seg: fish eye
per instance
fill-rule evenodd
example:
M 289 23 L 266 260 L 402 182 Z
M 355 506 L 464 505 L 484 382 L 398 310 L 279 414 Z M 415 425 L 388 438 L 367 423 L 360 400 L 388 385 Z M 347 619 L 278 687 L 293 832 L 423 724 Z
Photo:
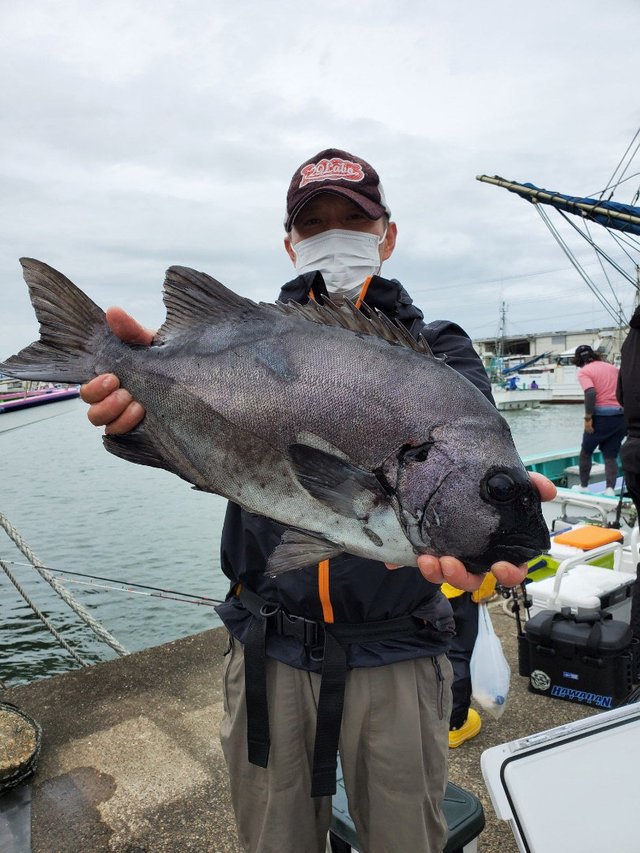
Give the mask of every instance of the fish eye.
M 497 502 L 504 503 L 511 501 L 516 497 L 517 487 L 515 482 L 510 475 L 503 473 L 499 473 L 491 476 L 486 482 L 486 489 L 489 497 Z

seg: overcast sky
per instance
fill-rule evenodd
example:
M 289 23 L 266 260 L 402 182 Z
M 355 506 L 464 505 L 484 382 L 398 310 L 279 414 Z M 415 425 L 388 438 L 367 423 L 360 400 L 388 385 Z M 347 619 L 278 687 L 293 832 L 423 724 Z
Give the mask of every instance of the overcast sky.
M 95 3 L 79 0 L 4 0 L 0 5 L 0 218 L 0 357 L 6 357 L 37 338 L 37 327 L 17 258 L 36 257 L 61 270 L 103 307 L 118 303 L 152 328 L 163 322 L 161 291 L 165 268 L 177 263 L 204 270 L 245 296 L 271 301 L 294 272 L 282 246 L 285 191 L 295 167 L 324 147 L 340 147 L 366 158 L 378 169 L 399 231 L 397 248 L 382 272 L 400 278 L 429 319 L 455 319 L 474 337 L 496 334 L 501 301 L 506 302 L 508 334 L 593 327 L 613 324 L 549 234 L 534 207 L 506 191 L 475 181 L 476 174 L 494 174 L 575 195 L 593 194 L 604 188 L 640 125 L 638 66 L 639 0 L 537 0 L 532 4 L 501 0 L 365 0 L 308 4 L 286 0 L 123 0 Z M 614 273 L 610 284 L 627 314 L 634 300 L 633 287 Z M 579 238 L 572 245 L 590 274 L 602 284 L 596 257 Z M 616 192 L 615 200 L 630 202 L 640 182 L 637 175 Z

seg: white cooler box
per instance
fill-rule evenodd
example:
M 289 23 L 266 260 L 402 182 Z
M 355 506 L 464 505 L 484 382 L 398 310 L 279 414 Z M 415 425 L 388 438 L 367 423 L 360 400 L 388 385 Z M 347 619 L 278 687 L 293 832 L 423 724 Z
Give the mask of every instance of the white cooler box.
M 580 563 L 564 570 L 560 567 L 555 575 L 544 579 L 527 584 L 527 593 L 531 600 L 530 617 L 543 610 L 554 610 L 559 611 L 564 607 L 570 607 L 573 612 L 596 612 L 602 609 L 611 612 L 614 619 L 630 623 L 631 600 L 636 576 L 630 573 L 612 570 L 588 564 Z
M 519 851 L 528 853 L 638 853 L 640 846 L 637 779 L 640 748 L 640 703 L 635 703 L 484 750 L 481 757 L 482 771 L 497 817 L 510 823 Z

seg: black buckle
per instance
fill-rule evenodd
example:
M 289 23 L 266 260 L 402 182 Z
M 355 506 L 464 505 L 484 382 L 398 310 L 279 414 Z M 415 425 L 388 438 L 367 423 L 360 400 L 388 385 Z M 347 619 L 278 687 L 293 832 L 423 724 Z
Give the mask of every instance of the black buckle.
M 281 608 L 274 613 L 270 615 L 270 622 L 277 634 L 296 638 L 311 650 L 314 655 L 318 649 L 322 650 L 324 642 L 324 629 L 321 623 L 292 614 L 285 613 Z M 313 660 L 321 660 L 321 657 L 314 657 Z

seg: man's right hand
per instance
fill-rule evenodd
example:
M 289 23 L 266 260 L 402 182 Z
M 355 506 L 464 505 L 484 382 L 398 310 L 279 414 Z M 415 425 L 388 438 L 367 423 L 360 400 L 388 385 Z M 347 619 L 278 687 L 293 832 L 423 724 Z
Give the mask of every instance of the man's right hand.
M 84 402 L 89 403 L 88 417 L 92 424 L 106 427 L 105 434 L 122 434 L 131 430 L 143 419 L 145 411 L 141 404 L 134 400 L 129 392 L 120 387 L 119 379 L 114 374 L 103 374 L 96 377 L 81 387 L 80 395 Z M 142 326 L 121 308 L 113 307 L 106 311 L 107 322 L 112 332 L 126 343 L 150 345 L 155 332 Z

